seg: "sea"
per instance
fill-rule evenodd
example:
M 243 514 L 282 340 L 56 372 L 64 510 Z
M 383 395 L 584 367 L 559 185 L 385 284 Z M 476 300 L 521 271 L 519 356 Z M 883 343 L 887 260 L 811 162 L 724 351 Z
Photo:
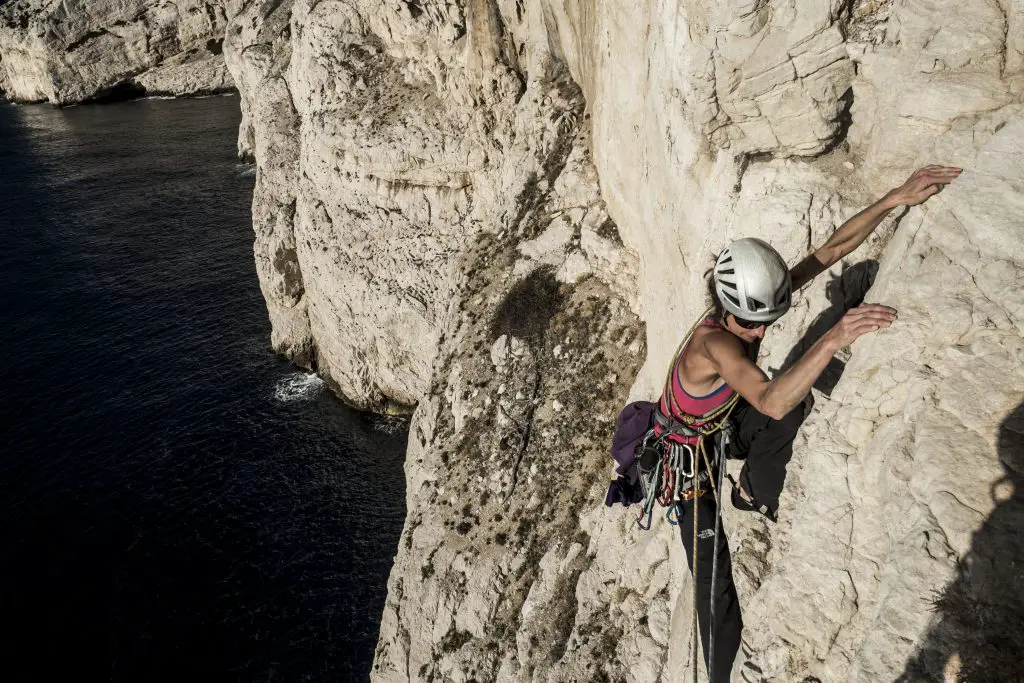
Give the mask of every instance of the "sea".
M 250 206 L 256 170 L 235 157 L 240 105 L 236 95 L 189 100 L 151 99 L 64 108 L 0 104 L 0 616 L 4 621 L 2 681 L 368 681 L 391 569 L 405 513 L 403 465 L 407 424 L 351 410 L 333 396 L 320 378 L 295 367 L 272 352 L 268 317 L 255 272 Z

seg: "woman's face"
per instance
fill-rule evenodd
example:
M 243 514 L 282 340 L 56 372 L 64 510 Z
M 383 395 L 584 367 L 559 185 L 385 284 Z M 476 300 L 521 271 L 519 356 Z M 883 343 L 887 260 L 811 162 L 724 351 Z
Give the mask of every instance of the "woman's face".
M 749 329 L 737 324 L 734 314 L 726 313 L 725 320 L 726 329 L 749 344 L 757 340 L 763 339 L 768 324 L 762 324 L 753 329 Z

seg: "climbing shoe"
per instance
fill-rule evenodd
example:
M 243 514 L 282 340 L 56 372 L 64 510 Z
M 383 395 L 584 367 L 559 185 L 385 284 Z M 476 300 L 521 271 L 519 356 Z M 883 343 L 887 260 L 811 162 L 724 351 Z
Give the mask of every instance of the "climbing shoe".
M 742 511 L 755 512 L 760 514 L 772 522 L 777 524 L 777 514 L 766 506 L 759 503 L 753 499 L 748 501 L 741 496 L 739 485 L 731 475 L 727 475 L 732 485 L 731 496 L 731 501 L 734 508 Z

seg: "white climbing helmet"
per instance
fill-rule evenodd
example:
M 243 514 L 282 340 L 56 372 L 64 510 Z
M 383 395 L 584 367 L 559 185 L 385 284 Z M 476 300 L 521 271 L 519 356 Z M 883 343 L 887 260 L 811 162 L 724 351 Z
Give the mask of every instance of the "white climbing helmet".
M 713 272 L 715 291 L 725 309 L 743 320 L 769 323 L 784 314 L 790 308 L 792 287 L 789 270 L 779 253 L 764 241 L 756 238 L 743 238 L 733 242 L 725 248 L 717 258 Z

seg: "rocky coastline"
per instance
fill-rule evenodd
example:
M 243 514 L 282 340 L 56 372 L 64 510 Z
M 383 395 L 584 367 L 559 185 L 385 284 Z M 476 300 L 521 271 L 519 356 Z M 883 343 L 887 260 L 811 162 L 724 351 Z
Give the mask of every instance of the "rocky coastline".
M 702 276 L 710 256 L 735 237 L 759 235 L 794 263 L 860 209 L 928 162 L 957 165 L 964 175 L 925 205 L 894 214 L 861 249 L 804 290 L 762 349 L 761 367 L 779 373 L 857 301 L 868 300 L 898 307 L 900 323 L 843 351 L 814 391 L 815 406 L 798 439 L 777 525 L 728 509 L 726 516 L 746 629 L 735 681 L 978 680 L 1012 674 L 1015 663 L 997 653 L 1024 650 L 1017 626 L 1024 615 L 1020 562 L 1024 491 L 1024 7 L 1019 0 L 971 0 L 952 7 L 915 0 L 588 3 L 575 0 L 276 0 L 269 2 L 89 3 L 19 0 L 0 7 L 0 83 L 10 99 L 68 104 L 128 86 L 178 94 L 238 87 L 243 116 L 238 153 L 258 165 L 253 210 L 255 260 L 278 351 L 323 375 L 348 402 L 374 411 L 414 405 L 406 464 L 408 515 L 391 576 L 373 675 L 374 681 L 677 681 L 690 668 L 690 579 L 678 539 L 666 524 L 638 533 L 631 512 L 602 506 L 610 468 L 607 450 L 616 413 L 629 398 L 653 398 L 679 337 L 704 307 Z
M 14 102 L 45 102 L 60 105 L 152 95 L 197 96 L 231 91 L 236 89 L 224 62 L 222 46 L 228 13 L 232 11 L 231 2 L 192 0 L 177 3 L 151 2 L 16 0 L 0 6 L 0 95 Z

